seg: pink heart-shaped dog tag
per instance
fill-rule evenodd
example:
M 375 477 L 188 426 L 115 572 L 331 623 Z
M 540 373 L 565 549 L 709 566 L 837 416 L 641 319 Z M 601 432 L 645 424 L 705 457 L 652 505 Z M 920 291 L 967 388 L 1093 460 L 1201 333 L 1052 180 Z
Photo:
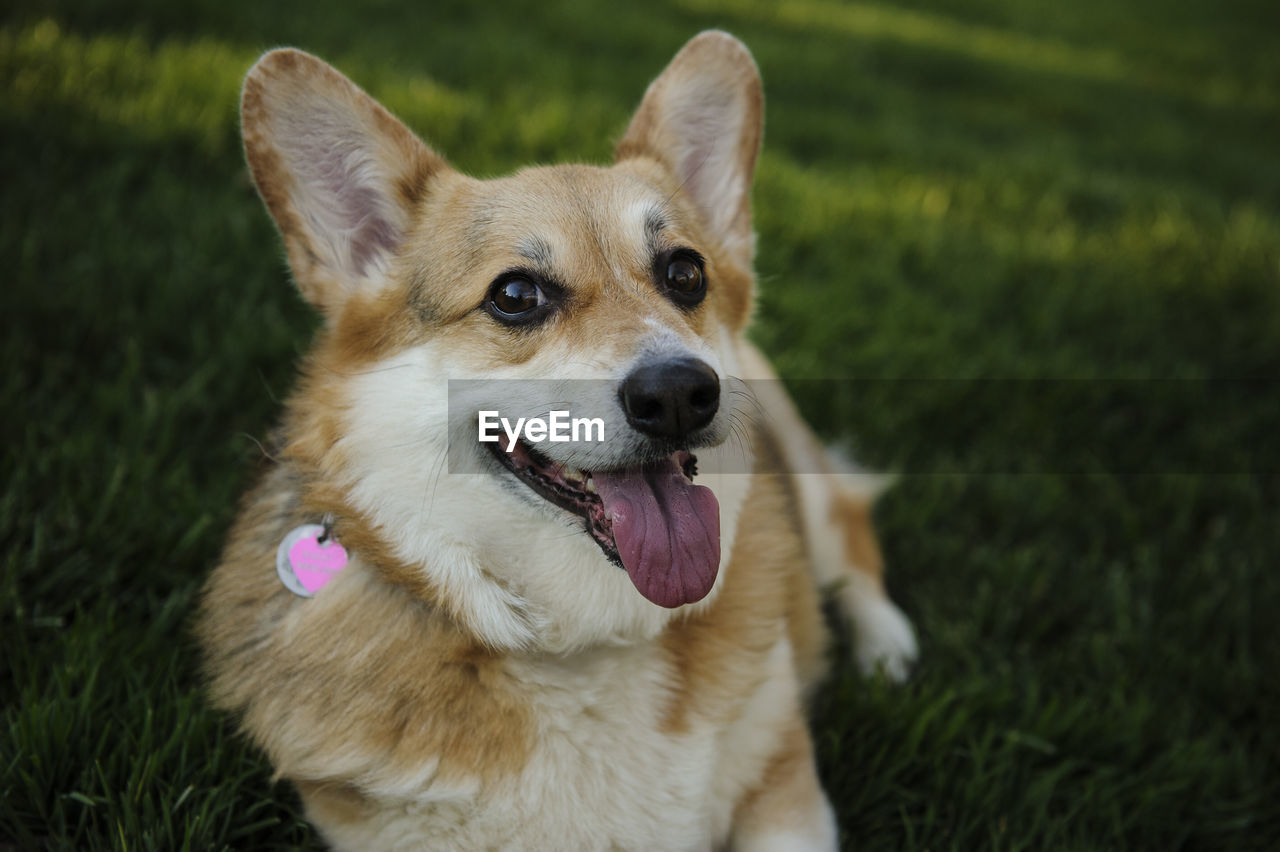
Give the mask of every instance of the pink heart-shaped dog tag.
M 332 536 L 325 538 L 325 526 L 310 523 L 294 529 L 282 541 L 277 552 L 277 571 L 283 583 L 296 594 L 306 597 L 313 596 L 336 576 L 348 563 L 348 553 Z

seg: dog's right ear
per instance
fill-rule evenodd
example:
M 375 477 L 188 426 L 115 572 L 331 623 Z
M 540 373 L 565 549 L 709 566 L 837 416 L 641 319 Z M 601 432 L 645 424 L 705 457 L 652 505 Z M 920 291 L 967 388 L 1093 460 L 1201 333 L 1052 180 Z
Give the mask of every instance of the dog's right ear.
M 621 161 L 634 156 L 649 156 L 664 164 L 698 208 L 712 236 L 749 266 L 755 244 L 751 225 L 750 190 L 762 134 L 763 96 L 759 72 L 747 48 L 733 36 L 719 31 L 705 31 L 689 41 L 649 87 L 622 140 L 616 146 L 614 159 Z
M 248 163 L 257 187 L 282 234 L 296 280 L 305 298 L 326 313 L 333 314 L 353 292 L 385 285 L 389 263 L 408 231 L 415 209 L 433 178 L 449 166 L 385 109 L 343 75 L 316 57 L 291 48 L 267 52 L 247 74 L 241 100 L 242 131 Z

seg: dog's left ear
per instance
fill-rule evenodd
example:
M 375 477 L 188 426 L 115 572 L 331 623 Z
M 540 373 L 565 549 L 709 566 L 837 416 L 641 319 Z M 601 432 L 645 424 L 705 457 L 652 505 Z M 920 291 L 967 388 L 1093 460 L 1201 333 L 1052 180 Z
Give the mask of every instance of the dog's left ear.
M 668 168 L 698 208 L 712 236 L 721 241 L 724 247 L 749 263 L 754 247 L 750 208 L 750 189 L 762 133 L 763 97 L 759 73 L 748 49 L 733 36 L 719 31 L 706 31 L 691 39 L 651 85 L 614 154 L 617 161 L 637 156 L 652 156 Z

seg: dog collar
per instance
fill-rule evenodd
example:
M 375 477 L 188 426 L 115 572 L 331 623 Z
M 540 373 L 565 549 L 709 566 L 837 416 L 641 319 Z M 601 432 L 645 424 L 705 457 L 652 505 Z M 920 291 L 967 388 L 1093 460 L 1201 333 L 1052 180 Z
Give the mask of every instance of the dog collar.
M 305 524 L 294 528 L 283 538 L 277 549 L 276 560 L 277 574 L 285 586 L 296 595 L 310 598 L 331 581 L 346 565 L 349 558 L 345 549 L 333 536 L 333 517 L 327 514 L 320 524 Z

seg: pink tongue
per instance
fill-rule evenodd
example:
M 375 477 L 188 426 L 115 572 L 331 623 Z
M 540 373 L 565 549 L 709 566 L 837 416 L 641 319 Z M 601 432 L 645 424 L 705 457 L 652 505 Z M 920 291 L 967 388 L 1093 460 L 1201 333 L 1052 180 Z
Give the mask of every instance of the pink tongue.
M 653 603 L 670 608 L 700 600 L 709 592 L 716 578 L 720 556 L 719 504 L 709 488 L 690 483 L 672 458 L 661 463 L 612 473 L 595 472 L 593 479 L 609 519 L 620 558 L 637 590 Z

